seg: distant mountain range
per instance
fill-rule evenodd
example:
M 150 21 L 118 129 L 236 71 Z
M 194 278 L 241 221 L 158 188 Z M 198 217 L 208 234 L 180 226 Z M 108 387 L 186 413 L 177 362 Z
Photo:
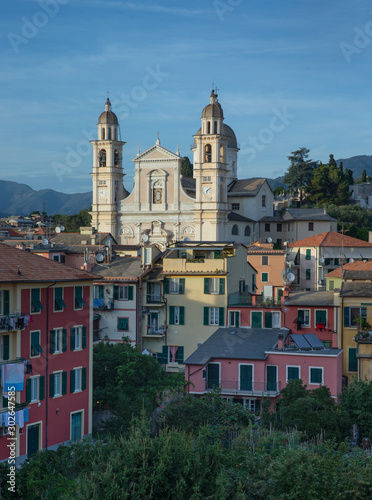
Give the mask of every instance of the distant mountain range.
M 72 215 L 77 213 L 81 210 L 90 206 L 92 202 L 92 192 L 68 194 L 49 189 L 45 189 L 36 191 L 27 185 L 9 181 L 0 181 L 0 216 L 17 215 L 29 215 L 33 210 L 43 211 L 43 205 L 49 215 L 53 215 L 57 213 L 68 215 Z M 361 155 L 345 159 L 336 160 L 338 165 L 342 160 L 344 168 L 352 169 L 355 179 L 361 177 L 362 172 L 365 168 L 367 175 L 372 176 L 372 156 L 365 155 Z M 273 190 L 276 187 L 284 184 L 284 176 L 273 179 L 267 179 Z
M 42 212 L 45 205 L 45 210 L 50 216 L 58 213 L 66 215 L 72 215 L 77 213 L 84 208 L 89 208 L 92 202 L 92 192 L 68 194 L 55 191 L 51 189 L 45 189 L 36 191 L 25 184 L 9 181 L 4 181 L 0 180 L 0 213 L 2 216 L 15 215 L 28 215 L 35 210 Z

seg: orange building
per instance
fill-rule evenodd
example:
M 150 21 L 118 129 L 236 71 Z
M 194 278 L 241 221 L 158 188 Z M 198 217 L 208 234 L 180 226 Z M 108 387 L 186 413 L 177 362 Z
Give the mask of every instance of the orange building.
M 263 295 L 265 300 L 270 299 L 277 300 L 282 294 L 284 284 L 281 274 L 285 267 L 285 250 L 275 250 L 272 243 L 263 243 L 255 242 L 247 249 L 248 261 L 257 271 L 256 280 L 256 288 L 255 293 Z

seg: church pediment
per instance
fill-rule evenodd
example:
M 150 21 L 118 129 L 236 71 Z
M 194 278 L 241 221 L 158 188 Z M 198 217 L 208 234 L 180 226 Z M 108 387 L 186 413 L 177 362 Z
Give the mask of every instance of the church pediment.
M 132 161 L 136 162 L 141 161 L 156 161 L 160 160 L 162 161 L 179 160 L 180 156 L 168 150 L 160 145 L 157 144 L 155 145 L 136 157 Z

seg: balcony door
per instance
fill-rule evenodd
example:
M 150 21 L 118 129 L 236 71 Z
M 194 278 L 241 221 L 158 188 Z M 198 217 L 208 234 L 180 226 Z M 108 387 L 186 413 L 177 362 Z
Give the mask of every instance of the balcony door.
M 207 366 L 207 389 L 212 389 L 220 386 L 220 365 L 216 363 L 209 363 Z
M 266 369 L 266 390 L 269 391 L 276 391 L 277 389 L 277 366 L 267 366 Z
M 39 451 L 40 429 L 40 424 L 36 424 L 34 425 L 28 426 L 27 431 L 27 457 L 30 457 L 38 451 Z

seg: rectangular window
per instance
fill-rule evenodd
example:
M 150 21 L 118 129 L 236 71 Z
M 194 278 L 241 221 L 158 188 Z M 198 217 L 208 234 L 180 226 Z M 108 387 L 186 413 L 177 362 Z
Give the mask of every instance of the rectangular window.
M 26 399 L 27 403 L 40 401 L 44 399 L 45 393 L 45 376 L 34 376 L 26 380 Z
M 223 295 L 225 292 L 225 279 L 223 278 L 204 278 L 204 294 L 218 294 Z
M 240 311 L 229 311 L 229 326 L 232 327 L 237 327 L 237 329 L 240 325 Z
M 102 285 L 94 285 L 93 290 L 94 295 L 94 299 L 104 299 L 104 286 Z
M 129 331 L 129 318 L 118 318 L 117 326 L 117 330 L 120 331 Z
M 207 368 L 207 389 L 219 388 L 220 384 L 220 365 L 217 363 L 208 363 Z
M 240 208 L 240 203 L 232 203 L 232 210 L 239 210 Z
M 61 396 L 62 394 L 62 372 L 59 372 L 51 374 L 51 378 L 53 379 L 53 383 L 50 383 L 50 397 L 54 397 Z
M 367 308 L 365 307 L 345 307 L 344 310 L 344 326 L 347 327 L 353 327 L 357 326 L 357 321 L 360 317 L 361 322 L 366 322 L 367 316 Z
M 50 353 L 53 354 L 59 353 L 63 352 L 67 350 L 67 330 L 65 329 L 55 329 L 50 331 Z
M 211 176 L 203 176 L 203 182 L 211 182 Z
M 81 286 L 75 286 L 74 289 L 74 299 L 75 309 L 83 309 L 84 306 L 86 306 L 86 303 L 83 298 L 83 287 Z
M 162 301 L 161 290 L 161 284 L 159 283 L 148 282 L 147 285 L 147 302 L 150 303 L 158 303 Z
M 166 278 L 168 277 L 164 278 L 164 293 L 167 294 L 184 294 L 185 288 L 185 278 Z
M 184 316 L 185 318 L 185 310 L 184 306 L 170 306 L 170 309 L 169 324 L 174 325 L 184 325 L 185 323 Z
M 224 318 L 224 307 L 204 307 L 204 325 L 214 325 L 223 326 L 225 325 Z
M 265 312 L 264 315 L 265 313 L 264 319 L 265 317 L 265 328 L 272 328 L 273 326 L 273 321 L 272 312 Z
M 31 331 L 30 334 L 31 346 L 30 353 L 30 357 L 39 357 L 42 352 L 43 354 L 43 350 L 40 344 L 40 331 Z
M 267 256 L 262 256 L 261 260 L 261 264 L 266 266 L 267 265 L 269 264 L 269 257 Z
M 252 311 L 251 314 L 251 327 L 254 328 L 262 328 L 262 312 Z
M 300 367 L 298 366 L 287 366 L 287 381 L 292 380 L 299 380 L 300 378 Z
M 312 384 L 317 384 L 322 385 L 323 383 L 323 368 L 311 367 L 309 369 L 310 373 L 309 374 L 309 383 Z
M 311 278 L 311 269 L 308 268 L 305 270 L 306 274 L 306 280 L 310 280 Z
M 61 287 L 57 287 L 55 288 L 54 289 L 54 311 L 63 311 L 63 309 L 67 307 L 63 299 L 63 288 Z
M 306 249 L 305 261 L 306 260 L 310 260 L 311 258 L 311 249 Z
M 70 338 L 71 342 L 71 346 L 70 346 L 72 351 L 78 350 L 86 348 L 86 327 L 78 326 L 79 327 L 75 327 L 71 328 L 71 336 Z
M 353 372 L 357 372 L 357 359 L 356 355 L 357 349 L 355 348 L 348 348 L 348 371 Z
M 9 342 L 10 338 L 9 335 L 1 335 L 0 338 L 0 361 L 5 361 L 9 360 L 10 356 Z
M 308 230 L 310 231 L 314 231 L 314 224 L 313 222 L 309 222 L 308 225 Z
M 262 207 L 266 207 L 266 195 L 262 195 Z
M 304 310 L 298 309 L 298 325 L 308 327 L 310 326 L 310 310 Z
M 38 289 L 31 289 L 31 310 L 30 308 L 32 314 L 38 313 L 42 310 L 44 309 L 44 308 L 40 300 L 40 288 L 36 288 Z
M 267 366 L 266 367 L 266 390 L 269 391 L 277 391 L 277 366 L 275 365 L 269 365 Z
M 260 404 L 260 400 L 258 399 L 250 399 L 244 398 L 243 403 L 244 408 L 249 410 L 253 412 L 259 412 L 261 411 Z
M 82 391 L 86 389 L 86 368 L 74 368 L 74 369 L 70 371 L 70 393 L 73 393 Z
M 283 224 L 279 223 L 277 225 L 277 232 L 282 232 L 282 225 Z
M 146 265 L 150 265 L 151 263 L 151 249 L 149 248 L 145 248 L 145 260 L 144 264 Z
M 269 280 L 269 274 L 267 273 L 261 273 L 261 281 L 264 282 L 268 282 Z
M 217 307 L 212 307 L 210 308 L 209 309 L 209 324 L 212 325 L 219 325 L 219 308 Z
M 332 280 L 330 280 L 328 281 L 329 285 L 329 291 L 334 291 L 334 281 Z
M 327 311 L 325 310 L 316 310 L 315 313 L 315 322 L 316 326 L 321 325 L 322 325 L 325 327 L 327 324 Z
M 241 366 L 240 364 L 239 390 L 242 391 L 252 391 L 253 389 L 253 365 L 247 364 L 248 365 L 243 364 Z
M 265 223 L 265 232 L 270 232 L 270 223 Z
M 30 402 L 34 402 L 39 400 L 39 382 L 40 377 L 31 377 L 33 378 L 29 379 L 31 382 L 31 398 Z

